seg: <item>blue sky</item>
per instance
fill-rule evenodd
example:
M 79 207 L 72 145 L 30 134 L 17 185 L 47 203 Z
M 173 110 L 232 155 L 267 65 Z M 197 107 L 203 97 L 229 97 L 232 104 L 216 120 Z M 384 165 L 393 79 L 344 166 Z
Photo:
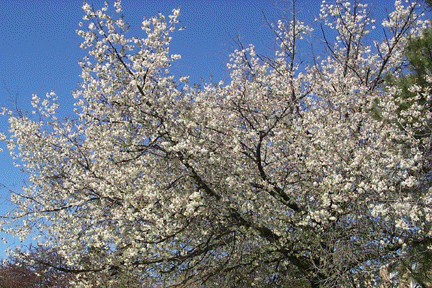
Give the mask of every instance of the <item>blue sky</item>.
M 66 116 L 72 109 L 73 98 L 70 93 L 78 87 L 80 70 L 77 60 L 85 55 L 85 51 L 79 48 L 80 38 L 75 32 L 83 15 L 81 0 L 0 0 L 0 106 L 14 107 L 14 103 L 9 96 L 16 98 L 18 109 L 29 110 L 31 95 L 35 93 L 41 96 L 53 89 L 60 98 L 61 112 Z M 187 26 L 185 30 L 175 33 L 171 48 L 171 52 L 182 54 L 182 59 L 175 64 L 173 72 L 179 76 L 190 74 L 191 82 L 199 82 L 201 77 L 207 81 L 212 73 L 214 81 L 226 79 L 227 72 L 225 68 L 229 53 L 235 48 L 235 39 L 239 36 L 243 44 L 253 43 L 261 52 L 269 54 L 273 51 L 273 36 L 263 18 L 263 12 L 269 20 L 274 22 L 282 16 L 284 5 L 282 1 L 270 0 L 130 0 L 123 0 L 124 15 L 131 28 L 130 35 L 144 35 L 140 28 L 143 16 L 150 16 L 160 12 L 166 15 L 174 8 L 181 7 L 181 26 Z M 18 192 L 26 176 L 13 166 L 7 151 L 0 153 L 0 183 Z M 321 0 L 299 0 L 298 18 L 306 19 L 306 23 L 318 15 Z M 0 189 L 0 215 L 10 209 L 7 189 Z M 381 9 L 387 7 L 391 10 L 393 5 L 391 0 L 372 0 Z M 4 258 L 4 251 L 8 245 L 14 246 L 20 242 L 9 238 L 9 244 L 0 243 L 0 258 Z M 3 117 L 0 121 L 0 130 L 4 132 L 7 128 L 7 119 Z M 88 1 L 97 8 L 102 7 L 103 1 Z M 0 147 L 5 148 L 1 143 Z

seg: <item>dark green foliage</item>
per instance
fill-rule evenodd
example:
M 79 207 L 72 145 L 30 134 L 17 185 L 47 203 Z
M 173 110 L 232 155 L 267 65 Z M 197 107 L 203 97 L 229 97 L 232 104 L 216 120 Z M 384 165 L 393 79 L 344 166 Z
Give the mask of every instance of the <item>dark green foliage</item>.
M 417 37 L 410 39 L 407 49 L 407 57 L 409 61 L 411 70 L 413 70 L 414 74 L 413 76 L 424 76 L 432 67 L 432 47 L 431 43 L 432 37 L 432 29 L 430 28 L 424 31 L 421 37 Z M 426 84 L 424 80 L 419 77 L 415 77 L 420 84 Z
M 427 246 L 426 242 L 431 242 L 429 241 L 422 241 L 412 246 L 408 250 L 408 257 L 403 260 L 399 269 L 400 273 L 409 275 L 411 279 L 415 281 L 419 285 L 422 287 L 429 287 L 432 283 L 432 271 L 431 267 L 432 261 L 432 252 Z
M 406 56 L 409 63 L 408 68 L 408 74 L 402 77 L 396 78 L 391 75 L 387 75 L 387 84 L 400 86 L 401 92 L 395 97 L 395 101 L 399 107 L 399 122 L 403 130 L 406 124 L 411 124 L 419 123 L 418 127 L 414 129 L 416 138 L 430 138 L 431 132 L 431 127 L 430 123 L 423 123 L 427 111 L 430 111 L 431 107 L 431 103 L 424 95 L 427 93 L 424 93 L 430 86 L 425 77 L 432 71 L 432 29 L 428 29 L 423 32 L 421 36 L 410 39 L 406 51 Z M 414 104 L 419 104 L 423 109 L 417 118 L 406 118 L 402 113 Z M 378 118 L 381 115 L 375 111 L 374 111 Z M 412 89 L 416 87 L 418 87 L 417 92 Z
M 403 130 L 406 126 L 414 127 L 415 137 L 427 141 L 431 140 L 432 125 L 431 121 L 424 121 L 427 113 L 432 110 L 432 105 L 431 100 L 426 98 L 426 91 L 431 88 L 431 84 L 426 80 L 426 76 L 431 75 L 432 71 L 432 28 L 428 28 L 418 37 L 414 37 L 409 40 L 406 51 L 406 57 L 408 61 L 407 74 L 399 78 L 389 75 L 386 78 L 386 87 L 396 85 L 402 90 L 399 94 L 395 96 L 395 103 L 399 106 L 398 110 L 398 123 Z M 421 287 L 429 287 L 432 283 L 432 252 L 428 247 L 432 242 L 431 238 L 427 236 L 420 241 L 415 242 L 402 253 L 403 257 L 389 270 L 398 272 L 397 282 L 404 281 L 415 281 Z M 414 104 L 418 104 L 423 108 L 417 117 L 409 118 L 405 117 L 403 112 L 408 109 Z M 432 165 L 426 165 L 426 169 L 421 173 L 424 173 L 424 185 L 420 185 L 427 190 L 431 184 Z M 385 121 L 380 112 L 379 101 L 377 98 L 372 112 L 376 118 Z M 425 0 L 427 5 L 432 9 L 432 0 Z M 424 160 L 432 163 L 431 156 Z M 431 229 L 431 223 L 424 223 L 426 225 Z M 432 154 L 429 147 L 428 155 Z M 413 193 L 422 191 L 410 191 Z M 416 91 L 412 88 L 418 87 Z

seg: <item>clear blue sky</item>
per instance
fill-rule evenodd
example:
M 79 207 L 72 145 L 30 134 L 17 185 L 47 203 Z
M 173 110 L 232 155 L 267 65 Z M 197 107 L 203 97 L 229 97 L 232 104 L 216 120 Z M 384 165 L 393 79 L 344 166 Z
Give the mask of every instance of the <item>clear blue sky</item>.
M 81 39 L 75 32 L 83 15 L 82 0 L 0 0 L 0 106 L 14 107 L 8 92 L 16 96 L 18 108 L 28 110 L 32 92 L 41 96 L 53 89 L 60 97 L 61 111 L 66 116 L 71 110 L 73 99 L 70 92 L 78 88 L 80 69 L 76 61 L 85 55 L 85 51 L 78 47 Z M 192 82 L 199 82 L 201 77 L 208 81 L 211 72 L 215 81 L 226 78 L 227 73 L 225 65 L 229 52 L 235 48 L 235 40 L 238 35 L 244 44 L 253 43 L 261 52 L 270 54 L 273 50 L 273 37 L 262 16 L 263 11 L 268 19 L 274 22 L 283 15 L 284 2 L 275 0 L 141 0 L 122 0 L 124 14 L 131 27 L 130 35 L 144 35 L 140 28 L 143 16 L 151 16 L 160 11 L 167 16 L 173 8 L 181 7 L 181 25 L 186 26 L 186 30 L 175 33 L 171 48 L 172 52 L 181 54 L 183 58 L 174 65 L 174 72 L 177 76 L 190 74 Z M 26 176 L 13 166 L 7 151 L 0 153 L 0 183 L 18 192 Z M 298 18 L 310 21 L 319 13 L 320 0 L 299 0 Z M 11 208 L 6 189 L 0 189 L 0 215 Z M 20 242 L 9 237 L 9 245 L 0 242 L 0 258 L 4 258 L 4 251 L 8 245 L 14 246 Z M 372 0 L 381 9 L 387 7 L 391 10 L 393 5 L 391 0 Z M 0 130 L 4 132 L 7 128 L 7 119 L 3 117 L 0 121 Z M 97 8 L 102 7 L 104 1 L 88 0 Z M 5 148 L 1 143 L 0 147 Z

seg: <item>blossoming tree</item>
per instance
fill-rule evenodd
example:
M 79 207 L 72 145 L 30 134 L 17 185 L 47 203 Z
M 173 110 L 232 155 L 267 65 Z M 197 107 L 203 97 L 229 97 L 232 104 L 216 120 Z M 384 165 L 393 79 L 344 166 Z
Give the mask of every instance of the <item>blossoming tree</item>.
M 48 247 L 52 246 L 85 281 L 87 275 L 101 273 L 109 275 L 112 282 L 133 277 L 168 278 L 188 287 L 191 283 L 265 286 L 296 285 L 332 287 L 366 281 L 363 276 L 402 255 L 405 248 L 416 242 L 430 243 L 431 193 L 428 189 L 429 139 L 414 138 L 416 124 L 409 118 L 425 114 L 422 125 L 429 123 L 430 113 L 420 105 L 410 105 L 398 119 L 396 98 L 398 86 L 382 88 L 385 75 L 402 73 L 405 64 L 404 51 L 409 36 L 419 34 L 427 25 L 416 13 L 416 4 L 395 3 L 395 10 L 381 23 L 386 35 L 383 41 L 365 41 L 375 27 L 365 4 L 337 1 L 331 4 L 323 1 L 319 19 L 328 51 L 308 64 L 298 58 L 299 42 L 314 29 L 294 17 L 273 26 L 278 46 L 273 58 L 259 56 L 253 45 L 234 51 L 228 64 L 231 80 L 227 83 L 209 84 L 201 89 L 190 87 L 187 78 L 170 75 L 170 64 L 181 56 L 169 53 L 169 42 L 178 22 L 179 9 L 167 18 L 160 14 L 142 21 L 145 38 L 126 37 L 127 26 L 122 17 L 109 16 L 107 6 L 95 11 L 87 4 L 83 5 L 87 28 L 77 32 L 84 38 L 82 48 L 88 50 L 88 56 L 81 61 L 83 83 L 75 93 L 76 105 L 74 117 L 58 120 L 55 92 L 43 98 L 33 95 L 34 116 L 5 110 L 10 122 L 10 130 L 4 137 L 12 154 L 30 175 L 29 184 L 11 198 L 18 206 L 9 217 L 22 220 L 9 231 L 24 236 L 37 232 Z M 114 5 L 119 14 L 122 9 L 118 0 Z M 379 108 L 380 119 L 372 112 Z M 432 82 L 431 74 L 424 81 Z

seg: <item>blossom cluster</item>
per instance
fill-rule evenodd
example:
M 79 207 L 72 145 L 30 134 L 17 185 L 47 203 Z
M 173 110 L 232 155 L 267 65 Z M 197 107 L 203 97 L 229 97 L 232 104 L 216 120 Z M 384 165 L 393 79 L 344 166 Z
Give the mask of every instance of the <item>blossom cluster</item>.
M 368 43 L 364 39 L 377 25 L 368 15 L 368 5 L 345 1 L 323 2 L 319 20 L 336 35 L 334 43 L 327 42 L 329 54 L 309 65 L 297 59 L 298 44 L 306 34 L 313 33 L 313 27 L 298 20 L 280 21 L 273 27 L 278 45 L 272 60 L 259 56 L 253 45 L 234 51 L 228 64 L 231 79 L 227 83 L 209 84 L 200 89 L 189 86 L 187 77 L 176 77 L 170 73 L 170 65 L 181 56 L 169 53 L 171 33 L 176 31 L 180 10 L 174 9 L 168 18 L 160 14 L 142 21 L 144 38 L 126 36 L 128 26 L 122 18 L 120 1 L 115 1 L 116 16 L 108 15 L 108 5 L 96 11 L 88 4 L 83 4 L 85 28 L 77 32 L 84 39 L 81 46 L 89 55 L 80 61 L 82 84 L 74 94 L 76 101 L 75 115 L 69 119 L 58 120 L 55 92 L 42 99 L 34 94 L 32 102 L 37 121 L 32 116 L 3 111 L 9 117 L 10 131 L 3 136 L 14 158 L 30 174 L 29 185 L 11 200 L 18 206 L 11 216 L 24 219 L 25 223 L 10 230 L 22 236 L 38 233 L 46 245 L 55 247 L 71 266 L 88 273 L 106 272 L 116 281 L 121 277 L 157 277 L 184 275 L 187 281 L 246 281 L 237 277 L 249 272 L 255 285 L 263 285 L 271 280 L 294 281 L 297 270 L 311 283 L 336 283 L 372 259 L 382 264 L 405 245 L 429 234 L 431 191 L 427 189 L 428 141 L 415 137 L 415 125 L 428 125 L 431 114 L 419 105 L 412 105 L 400 115 L 396 103 L 398 87 L 383 87 L 384 75 L 402 73 L 405 64 L 404 51 L 407 39 L 418 34 L 428 23 L 419 20 L 414 4 L 405 6 L 396 0 L 396 8 L 382 24 L 388 33 L 385 41 Z M 408 120 L 426 115 L 422 122 Z M 379 109 L 381 117 L 374 117 L 373 109 Z M 423 92 L 413 86 L 412 93 Z

